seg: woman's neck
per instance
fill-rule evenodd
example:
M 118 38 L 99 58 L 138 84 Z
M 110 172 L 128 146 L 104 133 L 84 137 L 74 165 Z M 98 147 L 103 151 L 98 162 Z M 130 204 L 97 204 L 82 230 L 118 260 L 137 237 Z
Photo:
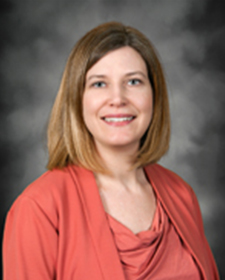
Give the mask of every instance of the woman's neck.
M 122 187 L 128 190 L 134 190 L 138 188 L 142 185 L 146 185 L 147 181 L 144 172 L 142 168 L 132 168 L 132 157 L 136 152 L 138 148 L 128 149 L 124 149 L 126 148 L 120 149 L 117 148 L 113 149 L 109 149 L 102 147 L 98 149 L 100 156 L 102 159 L 106 168 L 110 171 L 110 175 L 101 174 L 99 173 L 95 174 L 95 176 L 99 186 L 108 187 L 112 186 L 114 187 L 118 186 L 120 188 Z
M 138 149 L 138 147 L 137 146 L 123 147 L 110 147 L 102 145 L 96 145 L 97 150 L 106 168 L 110 171 L 113 176 L 119 176 L 123 174 L 126 175 L 131 170 L 133 157 L 134 157 Z

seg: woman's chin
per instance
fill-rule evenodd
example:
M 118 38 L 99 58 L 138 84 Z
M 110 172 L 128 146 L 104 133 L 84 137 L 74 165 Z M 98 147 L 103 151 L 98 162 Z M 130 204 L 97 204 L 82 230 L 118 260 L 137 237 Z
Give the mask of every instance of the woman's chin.
M 136 151 L 138 148 L 140 143 L 139 139 L 138 141 L 130 141 L 123 139 L 110 139 L 112 140 L 103 142 L 97 142 L 96 140 L 96 145 L 100 150 L 102 146 L 103 147 L 108 149 L 117 150 L 127 150 Z

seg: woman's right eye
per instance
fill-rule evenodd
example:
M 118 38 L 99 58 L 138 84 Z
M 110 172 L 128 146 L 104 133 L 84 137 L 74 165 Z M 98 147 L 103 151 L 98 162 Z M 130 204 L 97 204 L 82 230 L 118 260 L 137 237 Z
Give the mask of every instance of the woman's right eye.
M 105 82 L 99 81 L 92 84 L 92 86 L 96 88 L 101 88 L 106 86 Z

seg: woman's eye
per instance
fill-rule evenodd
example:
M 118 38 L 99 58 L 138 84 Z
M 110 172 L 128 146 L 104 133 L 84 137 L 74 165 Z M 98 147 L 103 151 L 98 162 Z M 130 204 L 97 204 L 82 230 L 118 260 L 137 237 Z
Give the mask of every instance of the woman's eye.
M 128 81 L 128 85 L 139 85 L 141 82 L 141 80 L 137 79 L 132 79 Z
M 92 84 L 94 85 L 91 86 L 98 88 L 104 87 L 107 85 L 103 82 L 99 81 Z

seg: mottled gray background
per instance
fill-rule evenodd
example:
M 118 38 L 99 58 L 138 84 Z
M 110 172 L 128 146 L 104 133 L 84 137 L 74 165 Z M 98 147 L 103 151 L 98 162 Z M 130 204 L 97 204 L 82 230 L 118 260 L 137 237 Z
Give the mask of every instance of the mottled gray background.
M 45 171 L 47 157 L 45 139 L 45 130 L 47 121 L 68 55 L 75 42 L 87 31 L 100 23 L 113 20 L 120 21 L 138 28 L 150 38 L 158 50 L 165 70 L 168 83 L 172 120 L 172 135 L 170 151 L 162 160 L 162 164 L 178 173 L 193 187 L 199 199 L 204 219 L 206 234 L 216 259 L 222 279 L 225 274 L 224 262 L 225 258 L 224 238 L 225 234 L 225 206 L 224 201 L 225 166 L 224 162 L 225 148 L 225 121 L 224 116 L 225 94 L 225 13 L 224 1 L 206 0 L 132 0 L 128 1 L 118 0 L 73 0 L 68 1 L 56 0 L 41 0 L 37 1 L 21 0 L 1 0 L 0 32 L 1 36 L 0 85 L 0 122 L 1 128 L 0 139 L 1 155 L 0 222 L 3 229 L 4 217 L 12 202 L 27 185 Z

